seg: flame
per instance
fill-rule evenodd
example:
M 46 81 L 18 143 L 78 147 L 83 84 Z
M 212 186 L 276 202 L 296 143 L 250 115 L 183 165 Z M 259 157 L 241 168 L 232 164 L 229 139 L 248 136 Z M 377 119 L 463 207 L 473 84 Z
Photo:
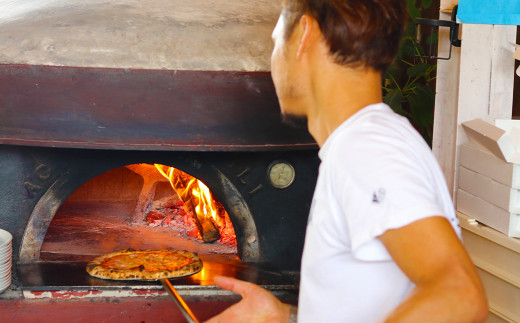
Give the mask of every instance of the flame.
M 219 204 L 212 195 L 210 189 L 200 180 L 186 173 L 172 167 L 159 164 L 154 164 L 160 173 L 169 180 L 171 185 L 181 200 L 185 203 L 190 200 L 193 205 L 197 216 L 210 220 L 219 231 L 221 237 L 220 241 L 227 244 L 236 245 L 236 236 L 231 222 L 227 213 Z M 187 183 L 183 181 L 188 179 Z
M 211 195 L 209 190 L 207 186 L 206 187 L 200 180 L 198 184 L 200 189 L 199 190 L 195 189 L 192 190 L 192 195 L 198 198 L 202 202 L 195 206 L 196 212 L 199 214 L 204 214 L 205 218 L 210 215 L 214 222 L 218 221 L 217 215 L 217 211 L 215 203 L 212 203 Z

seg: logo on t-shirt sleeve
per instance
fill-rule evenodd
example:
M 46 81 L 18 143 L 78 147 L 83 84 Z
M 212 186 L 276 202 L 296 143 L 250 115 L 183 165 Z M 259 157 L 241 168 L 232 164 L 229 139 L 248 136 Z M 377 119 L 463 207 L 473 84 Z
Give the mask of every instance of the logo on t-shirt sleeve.
M 378 204 L 382 202 L 383 202 L 384 198 L 385 198 L 386 190 L 383 188 L 379 188 L 379 189 L 373 192 L 372 199 L 372 203 Z

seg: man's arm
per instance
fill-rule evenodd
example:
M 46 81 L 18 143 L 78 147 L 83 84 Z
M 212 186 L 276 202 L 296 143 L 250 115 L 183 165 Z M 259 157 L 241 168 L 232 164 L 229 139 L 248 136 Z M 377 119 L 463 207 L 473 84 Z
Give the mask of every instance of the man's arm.
M 393 311 L 386 322 L 480 322 L 485 320 L 488 311 L 487 302 L 481 282 L 469 257 L 450 224 L 445 218 L 436 216 L 419 220 L 399 229 L 388 230 L 379 237 L 396 263 L 416 286 L 409 297 Z
M 284 323 L 290 322 L 291 312 L 291 306 L 280 301 L 268 291 L 258 285 L 228 277 L 219 276 L 215 278 L 215 283 L 221 288 L 232 291 L 242 296 L 242 300 L 236 304 L 233 305 L 218 315 L 210 319 L 205 323 L 225 323 L 244 322 L 253 323 L 257 322 Z

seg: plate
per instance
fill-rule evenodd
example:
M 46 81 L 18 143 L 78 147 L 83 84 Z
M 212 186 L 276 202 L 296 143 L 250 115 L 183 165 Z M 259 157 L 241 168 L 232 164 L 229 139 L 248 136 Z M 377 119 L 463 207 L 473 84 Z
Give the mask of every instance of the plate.
M 6 289 L 10 287 L 11 283 L 11 282 L 10 278 L 8 281 L 6 281 L 3 283 L 0 282 L 0 293 L 1 293 L 6 290 Z
M 10 262 L 12 259 L 11 254 L 8 254 L 4 255 L 0 255 L 0 265 L 4 264 L 5 263 Z
M 12 235 L 8 231 L 1 229 L 0 230 L 0 247 L 2 247 L 6 245 L 10 245 L 12 241 Z
M 4 264 L 0 265 L 0 273 L 1 273 L 6 270 L 12 268 L 12 263 L 9 262 L 9 263 Z

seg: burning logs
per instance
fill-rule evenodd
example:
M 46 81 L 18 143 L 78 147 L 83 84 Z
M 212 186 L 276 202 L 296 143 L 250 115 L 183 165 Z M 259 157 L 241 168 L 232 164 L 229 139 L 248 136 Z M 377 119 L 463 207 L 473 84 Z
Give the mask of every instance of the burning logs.
M 200 232 L 204 242 L 212 242 L 217 240 L 221 237 L 219 231 L 209 217 L 210 210 L 207 210 L 203 200 L 202 199 L 202 194 L 195 187 L 197 184 L 198 180 L 183 172 L 177 169 L 172 169 L 172 173 L 170 176 L 171 183 L 174 189 L 184 203 L 185 208 L 188 213 L 195 215 L 195 222 Z
M 192 216 L 197 227 L 204 242 L 213 242 L 221 238 L 220 232 L 213 222 L 211 213 L 217 213 L 216 206 L 211 206 L 212 202 L 211 198 L 205 198 L 204 189 L 208 190 L 203 183 L 186 173 L 174 168 L 160 165 L 137 164 L 125 166 L 129 169 L 139 175 L 143 178 L 143 185 L 132 220 L 132 224 L 139 224 L 144 220 L 147 213 L 154 198 L 157 183 L 162 182 L 170 182 L 173 188 L 179 197 L 184 203 L 184 207 L 187 213 Z

